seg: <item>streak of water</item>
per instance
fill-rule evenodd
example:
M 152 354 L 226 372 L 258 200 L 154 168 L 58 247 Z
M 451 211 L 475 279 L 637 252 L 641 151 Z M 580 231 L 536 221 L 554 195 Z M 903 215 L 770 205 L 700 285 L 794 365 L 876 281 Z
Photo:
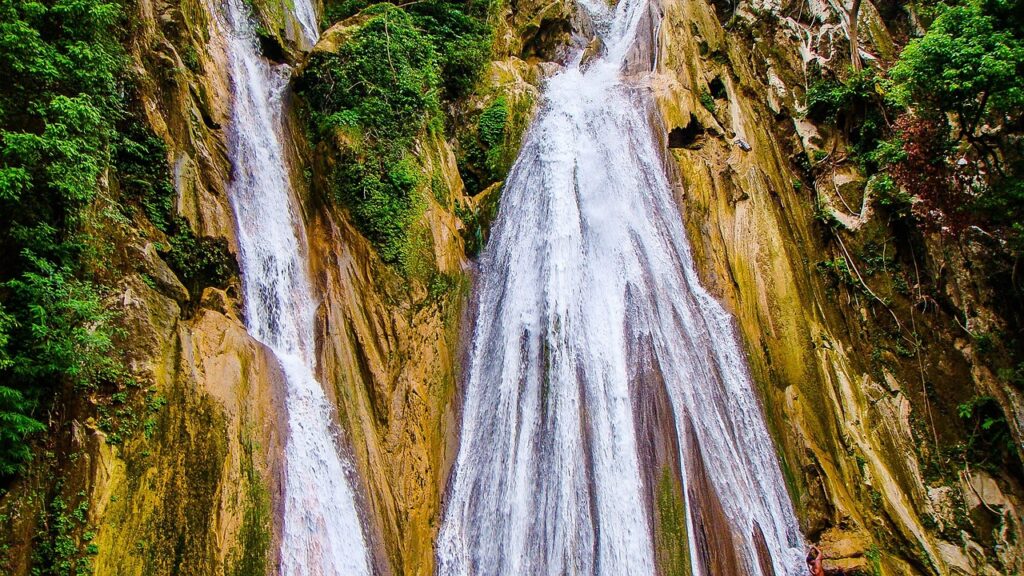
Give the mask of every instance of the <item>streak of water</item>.
M 370 571 L 368 553 L 352 489 L 347 480 L 347 467 L 341 458 L 332 419 L 333 410 L 314 374 L 315 359 L 314 328 L 316 301 L 307 270 L 304 227 L 292 191 L 282 139 L 282 97 L 289 73 L 286 67 L 272 67 L 260 54 L 249 10 L 244 0 L 226 0 L 219 18 L 233 89 L 230 150 L 233 172 L 229 195 L 236 218 L 248 331 L 272 350 L 284 371 L 288 433 L 285 452 L 283 522 L 279 571 L 284 576 L 369 575 Z M 295 0 L 295 12 L 310 46 L 317 38 L 315 11 L 308 0 Z
M 477 318 L 465 392 L 462 437 L 436 554 L 441 575 L 594 574 L 653 574 L 655 557 L 643 458 L 638 448 L 636 383 L 630 380 L 640 359 L 630 355 L 637 342 L 649 342 L 673 413 L 684 490 L 693 572 L 715 574 L 710 558 L 730 557 L 743 574 L 792 576 L 803 574 L 799 530 L 730 317 L 698 283 L 684 230 L 648 118 L 650 96 L 632 85 L 622 71 L 648 0 L 623 0 L 612 13 L 600 0 L 584 2 L 607 46 L 606 54 L 582 69 L 577 61 L 547 81 L 542 107 L 507 181 L 498 219 L 482 262 Z M 726 521 L 711 525 L 707 501 L 716 501 Z M 708 536 L 714 530 L 728 532 L 725 539 Z

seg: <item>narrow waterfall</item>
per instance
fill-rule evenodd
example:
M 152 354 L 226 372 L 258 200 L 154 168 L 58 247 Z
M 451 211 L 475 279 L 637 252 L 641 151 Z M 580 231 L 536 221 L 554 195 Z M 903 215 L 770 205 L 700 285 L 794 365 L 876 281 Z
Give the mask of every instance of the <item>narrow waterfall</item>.
M 284 66 L 271 66 L 260 54 L 249 9 L 243 0 L 226 0 L 221 20 L 233 89 L 230 153 L 234 173 L 229 192 L 236 219 L 248 331 L 273 351 L 285 374 L 288 433 L 285 449 L 283 523 L 279 572 L 285 576 L 369 575 L 370 561 L 352 489 L 347 482 L 347 466 L 339 455 L 331 406 L 314 374 L 315 359 L 314 326 L 316 301 L 307 270 L 305 234 L 302 219 L 291 188 L 282 138 L 282 95 L 287 85 L 289 70 Z M 317 33 L 315 11 L 309 0 L 295 0 L 295 13 L 308 45 L 314 44 Z
M 605 44 L 604 54 L 583 65 L 580 56 L 546 82 L 543 104 L 507 181 L 492 238 L 482 260 L 477 317 L 467 373 L 461 442 L 436 553 L 441 575 L 592 574 L 652 574 L 656 571 L 649 463 L 641 444 L 642 397 L 667 395 L 668 426 L 684 502 L 691 573 L 726 576 L 735 574 L 793 576 L 804 573 L 801 536 L 730 316 L 698 283 L 685 232 L 649 119 L 653 102 L 623 71 L 642 19 L 649 13 L 648 0 L 623 0 L 613 9 L 600 0 L 583 2 Z

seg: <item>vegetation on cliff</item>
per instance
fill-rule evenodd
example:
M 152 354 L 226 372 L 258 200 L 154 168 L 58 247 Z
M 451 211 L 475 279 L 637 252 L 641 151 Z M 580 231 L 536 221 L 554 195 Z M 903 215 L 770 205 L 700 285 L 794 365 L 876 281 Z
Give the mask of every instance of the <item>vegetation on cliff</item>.
M 173 195 L 165 147 L 132 112 L 133 82 L 122 46 L 129 28 L 122 2 L 98 0 L 50 0 L 39 2 L 1 0 L 0 9 L 0 103 L 0 250 L 8 256 L 0 267 L 0 477 L 16 474 L 31 455 L 26 436 L 44 429 L 40 415 L 52 398 L 68 387 L 79 390 L 119 384 L 128 379 L 114 345 L 117 338 L 116 315 L 103 301 L 117 275 L 109 262 L 113 245 L 106 229 L 130 221 L 136 207 L 155 229 L 170 234 L 169 261 L 190 285 L 221 281 L 234 270 L 225 246 L 194 237 L 185 222 L 173 220 Z
M 100 180 L 109 167 L 117 120 L 122 116 L 123 67 L 118 28 L 122 22 L 119 4 L 100 0 L 29 2 L 6 0 L 0 3 L 0 74 L 5 80 L 0 92 L 0 249 L 7 256 L 0 268 L 0 324 L 4 332 L 0 340 L 0 474 L 13 474 L 30 455 L 24 441 L 26 434 L 43 429 L 34 412 L 41 398 L 54 390 L 56 380 L 67 379 L 79 386 L 94 385 L 117 370 L 108 356 L 112 346 L 110 315 L 102 310 L 101 292 L 85 262 L 96 245 L 82 230 L 89 206 L 102 191 Z
M 910 41 L 891 68 L 852 72 L 842 80 L 820 80 L 810 85 L 807 95 L 808 116 L 837 125 L 850 136 L 854 151 L 883 202 L 921 226 L 956 233 L 970 226 L 981 226 L 1002 239 L 1006 250 L 1018 258 L 1024 248 L 1024 153 L 1021 143 L 1024 115 L 1024 27 L 1019 0 L 968 0 L 952 6 L 939 5 L 936 16 L 924 36 Z
M 843 344 L 853 362 L 863 362 L 866 381 L 897 383 L 910 408 L 906 434 L 915 445 L 880 457 L 859 446 L 847 447 L 871 488 L 857 493 L 858 507 L 877 515 L 865 523 L 885 558 L 898 557 L 922 573 L 941 572 L 942 562 L 959 563 L 958 557 L 930 549 L 932 539 L 964 547 L 985 546 L 986 562 L 1010 573 L 1019 555 L 1017 537 L 991 529 L 990 521 L 1011 527 L 1013 512 L 975 503 L 978 483 L 991 481 L 1009 494 L 1023 473 L 1012 397 L 1022 389 L 1024 307 L 1019 306 L 1024 285 L 1018 270 L 1024 251 L 1024 28 L 1019 0 L 961 0 L 927 7 L 900 3 L 865 47 L 864 70 L 843 69 L 849 60 L 811 58 L 802 127 L 803 155 L 794 156 L 803 181 L 793 182 L 796 190 L 813 181 L 814 214 L 824 233 L 824 256 L 817 264 L 827 296 L 836 301 L 836 320 L 851 332 Z M 913 514 L 900 513 L 892 493 L 907 494 L 921 486 L 926 496 Z M 888 494 L 877 470 L 892 469 L 898 490 Z M 877 14 L 865 14 L 860 23 L 880 28 Z M 912 453 L 913 463 L 904 470 L 892 462 Z M 869 443 L 885 437 L 870 431 Z M 872 389 L 867 383 L 857 393 Z
M 935 233 L 954 240 L 969 232 L 983 235 L 993 245 L 988 277 L 977 279 L 1019 298 L 1023 284 L 1017 269 L 1024 254 L 1024 21 L 1019 0 L 964 0 L 953 5 L 939 5 L 925 34 L 909 42 L 890 67 L 881 63 L 860 72 L 850 72 L 844 79 L 819 79 L 808 87 L 806 104 L 808 118 L 837 127 L 851 142 L 850 154 L 868 178 L 867 188 L 886 212 L 908 232 Z M 1023 360 L 1020 340 L 1007 333 L 1000 341 L 999 364 L 1004 381 L 1012 382 Z M 820 263 L 819 268 L 870 297 L 877 297 L 846 258 Z M 1009 325 L 1019 325 L 1023 319 L 1016 298 L 997 303 Z M 869 264 L 864 276 L 897 270 L 895 262 L 881 262 L 876 266 Z M 982 436 L 1006 429 L 1005 420 L 991 415 Z M 908 281 L 898 274 L 892 274 L 895 289 L 908 294 Z M 828 214 L 819 211 L 820 219 L 834 229 L 841 225 Z M 990 414 L 999 409 L 995 403 L 975 403 Z M 991 345 L 977 347 L 992 361 L 995 357 Z M 963 418 L 975 422 L 974 410 L 962 409 Z M 1001 458 L 1016 460 L 1012 446 Z M 910 334 L 911 340 L 918 341 L 920 335 Z
M 423 130 L 442 130 L 441 102 L 461 97 L 471 88 L 489 53 L 490 31 L 485 22 L 486 8 L 479 4 L 434 0 L 410 4 L 406 9 L 385 3 L 363 8 L 359 15 L 365 19 L 335 52 L 315 52 L 297 82 L 297 89 L 308 104 L 308 121 L 316 139 L 324 139 L 337 132 L 344 135 L 346 146 L 331 175 L 332 199 L 350 210 L 356 224 L 373 244 L 384 261 L 406 268 L 410 229 L 423 207 L 417 191 L 421 184 L 413 153 L 414 141 Z M 362 7 L 357 3 L 330 4 L 326 11 L 331 18 L 346 18 Z

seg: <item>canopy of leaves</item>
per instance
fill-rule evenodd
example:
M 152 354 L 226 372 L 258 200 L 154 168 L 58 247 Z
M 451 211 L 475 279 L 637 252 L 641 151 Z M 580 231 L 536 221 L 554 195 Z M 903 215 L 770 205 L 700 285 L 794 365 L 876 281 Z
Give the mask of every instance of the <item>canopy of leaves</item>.
M 7 255 L 0 264 L 0 475 L 14 474 L 30 454 L 25 442 L 26 435 L 43 428 L 32 415 L 41 398 L 63 383 L 88 387 L 118 371 L 108 355 L 111 345 L 110 315 L 101 304 L 99 288 L 88 279 L 82 259 L 90 244 L 81 227 L 86 209 L 100 193 L 100 179 L 109 165 L 115 125 L 121 115 L 123 56 L 119 42 L 120 4 L 102 0 L 0 0 L 0 159 L 0 253 Z
M 961 226 L 980 219 L 1003 229 L 1012 251 L 1019 254 L 1022 242 L 1020 219 L 1024 214 L 1024 158 L 1020 136 L 1024 106 L 1024 19 L 1020 16 L 1021 0 L 968 0 L 962 4 L 943 8 L 924 36 L 909 43 L 890 72 L 889 100 L 896 105 L 911 108 L 915 122 L 933 126 L 927 138 L 916 137 L 912 121 L 903 121 L 900 131 L 907 155 L 904 164 L 922 156 L 919 151 L 935 148 L 933 141 L 946 141 L 945 150 L 934 150 L 929 161 L 934 168 L 929 174 L 948 173 L 943 183 L 929 182 L 929 193 L 919 194 L 929 202 L 924 208 L 937 208 L 953 224 Z
M 1018 115 L 1024 107 L 1024 40 L 1019 29 L 1006 28 L 998 15 L 987 11 L 981 3 L 969 2 L 964 4 L 947 8 L 938 16 L 924 36 L 909 43 L 890 72 L 893 85 L 890 97 L 897 105 L 913 106 L 922 114 L 938 115 L 950 112 L 956 114 L 963 135 L 971 135 L 981 122 L 991 117 L 1009 113 Z M 994 2 L 986 5 L 1002 6 Z

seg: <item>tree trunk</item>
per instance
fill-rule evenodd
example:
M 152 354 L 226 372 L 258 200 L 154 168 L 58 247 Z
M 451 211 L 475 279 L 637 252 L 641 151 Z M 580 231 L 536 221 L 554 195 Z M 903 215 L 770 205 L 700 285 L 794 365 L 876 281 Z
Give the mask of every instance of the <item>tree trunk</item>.
M 851 56 L 851 63 L 853 70 L 857 73 L 861 72 L 863 67 L 861 58 L 859 52 L 858 29 L 858 20 L 859 12 L 862 0 L 853 0 L 847 14 L 848 20 L 848 36 L 850 44 Z

